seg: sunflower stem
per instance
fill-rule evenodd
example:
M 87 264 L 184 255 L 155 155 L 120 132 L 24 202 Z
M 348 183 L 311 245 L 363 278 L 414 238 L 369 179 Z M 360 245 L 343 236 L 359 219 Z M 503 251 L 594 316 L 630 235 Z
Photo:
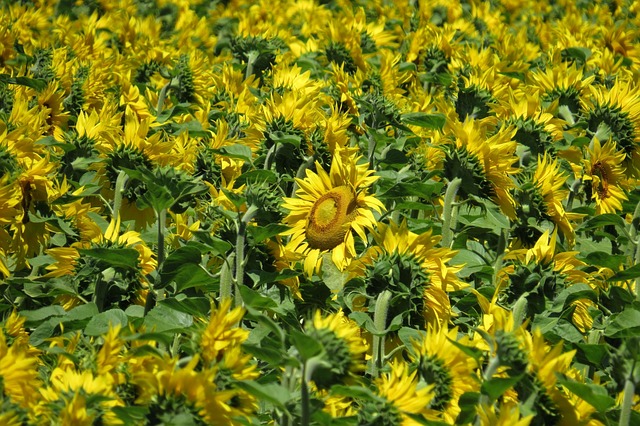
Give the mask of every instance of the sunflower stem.
M 232 273 L 231 271 L 234 265 L 235 257 L 235 253 L 231 253 L 224 262 L 221 267 L 220 276 L 220 302 L 221 302 L 232 297 L 233 279 Z
M 156 116 L 159 116 L 163 109 L 165 100 L 169 89 L 172 87 L 173 81 L 174 80 L 171 80 L 162 87 L 158 96 L 158 100 L 156 110 Z
M 244 271 L 246 261 L 244 252 L 246 236 L 246 227 L 256 215 L 258 211 L 258 207 L 252 204 L 237 222 L 236 254 L 235 261 L 236 270 L 235 273 L 235 282 L 236 286 L 235 297 L 235 302 L 236 306 L 241 306 L 243 305 L 240 289 L 243 285 Z
M 263 168 L 265 170 L 269 170 L 271 165 L 271 162 L 275 154 L 278 143 L 276 141 L 274 144 L 268 151 L 265 158 L 265 162 Z
M 443 212 L 442 239 L 441 245 L 444 247 L 450 247 L 453 239 L 453 233 L 452 224 L 457 222 L 457 217 L 453 218 L 453 203 L 462 182 L 461 178 L 456 178 L 449 182 L 445 194 Z
M 619 426 L 628 426 L 630 421 L 631 411 L 633 403 L 635 392 L 635 385 L 632 379 L 628 377 L 625 382 L 623 399 L 619 421 Z
M 163 207 L 157 214 L 157 243 L 158 247 L 157 256 L 157 270 L 160 271 L 164 262 L 165 258 L 165 241 L 164 228 L 166 223 L 166 219 L 167 209 Z M 164 299 L 164 291 L 161 289 L 156 289 L 156 300 L 158 301 Z M 158 280 L 160 279 L 160 275 L 158 275 Z
M 385 336 L 383 332 L 386 328 L 386 324 L 388 312 L 389 304 L 392 294 L 389 290 L 385 290 L 379 294 L 375 304 L 374 319 L 374 325 L 376 334 L 373 335 L 373 357 L 371 365 L 371 374 L 373 378 L 377 377 L 378 373 L 382 366 L 385 356 Z
M 245 80 L 247 80 L 253 73 L 254 64 L 260 53 L 252 50 L 247 53 L 247 66 L 245 72 Z
M 576 179 L 572 184 L 570 188 L 569 195 L 566 204 L 565 210 L 568 212 L 572 211 L 573 205 L 573 201 L 575 197 L 575 196 L 579 189 L 581 184 L 582 184 L 582 180 L 580 179 Z
M 125 172 L 121 170 L 118 174 L 116 181 L 112 214 L 116 223 L 120 215 L 120 211 L 124 192 L 124 188 L 128 180 L 128 176 Z
M 368 133 L 367 131 L 369 144 L 368 147 L 368 153 L 369 167 L 371 170 L 375 170 L 375 158 L 376 141 L 371 132 L 370 130 Z

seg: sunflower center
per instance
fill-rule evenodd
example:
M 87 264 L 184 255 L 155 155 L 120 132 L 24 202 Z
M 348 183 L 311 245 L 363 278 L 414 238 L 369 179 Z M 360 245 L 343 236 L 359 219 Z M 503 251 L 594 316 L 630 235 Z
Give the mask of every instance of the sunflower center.
M 346 234 L 349 225 L 356 211 L 356 197 L 354 191 L 347 186 L 340 186 L 331 190 L 319 198 L 313 206 L 310 212 L 307 224 L 306 235 L 309 246 L 314 249 L 329 250 L 342 243 Z

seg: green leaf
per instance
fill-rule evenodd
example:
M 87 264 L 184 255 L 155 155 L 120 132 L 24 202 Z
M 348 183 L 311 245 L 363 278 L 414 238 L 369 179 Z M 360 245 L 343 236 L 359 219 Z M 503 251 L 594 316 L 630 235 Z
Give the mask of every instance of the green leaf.
M 277 223 L 272 223 L 265 226 L 253 226 L 247 227 L 247 229 L 254 239 L 254 243 L 260 243 L 270 238 L 290 229 L 288 226 Z
M 268 135 L 271 140 L 275 143 L 291 145 L 296 148 L 299 148 L 302 140 L 300 136 L 292 134 L 288 134 L 281 131 L 276 131 L 274 132 L 269 132 Z
M 164 263 L 160 272 L 160 288 L 164 288 L 175 281 L 177 293 L 189 288 L 196 287 L 203 287 L 205 288 L 214 284 L 215 280 L 200 264 L 202 257 L 199 249 L 190 244 L 177 249 L 168 256 Z
M 292 340 L 294 345 L 300 354 L 303 361 L 305 361 L 311 358 L 320 354 L 324 349 L 321 343 L 315 339 L 298 330 L 294 330 L 289 331 L 289 335 Z
M 603 413 L 612 408 L 616 403 L 615 399 L 608 395 L 606 389 L 601 386 L 593 384 L 582 383 L 569 379 L 559 378 L 558 383 L 594 407 L 598 412 Z
M 239 288 L 244 304 L 252 308 L 259 310 L 270 309 L 277 308 L 277 303 L 272 299 L 257 292 L 246 286 L 243 286 Z
M 175 297 L 166 298 L 158 302 L 160 304 L 165 305 L 170 308 L 190 315 L 201 317 L 205 317 L 211 308 L 211 304 L 208 298 L 204 297 L 188 297 L 184 294 L 180 294 Z
M 413 328 L 407 327 L 401 327 L 398 331 L 398 336 L 407 350 L 411 353 L 415 352 L 414 351 L 414 344 L 419 344 L 425 339 L 426 333 L 422 330 L 418 330 Z
M 125 327 L 128 323 L 128 318 L 124 311 L 117 309 L 112 309 L 107 311 L 100 313 L 92 318 L 86 326 L 84 333 L 89 336 L 98 336 L 106 334 L 112 327 L 118 326 Z
M 136 270 L 138 265 L 138 258 L 139 254 L 137 250 L 130 248 L 111 248 L 98 247 L 90 249 L 78 249 L 79 254 L 103 261 L 110 266 L 116 268 L 124 268 Z
M 241 159 L 250 162 L 252 161 L 252 151 L 247 145 L 243 144 L 235 144 L 231 145 L 222 147 L 219 151 L 221 154 L 230 158 Z
M 286 406 L 287 402 L 291 399 L 291 394 L 285 387 L 275 383 L 260 384 L 260 383 L 253 381 L 238 381 L 233 383 L 238 387 L 255 396 L 260 401 L 268 402 L 288 414 L 288 410 Z
M 492 400 L 496 400 L 521 380 L 524 376 L 524 374 L 505 378 L 495 377 L 483 382 L 481 386 L 481 390 L 482 394 L 489 396 Z
M 637 264 L 621 271 L 620 271 L 606 281 L 611 282 L 624 281 L 634 279 L 640 277 L 640 264 Z
M 625 338 L 638 336 L 640 333 L 640 312 L 637 305 L 635 304 L 631 306 L 628 306 L 621 312 L 611 316 L 609 323 L 606 327 L 604 332 L 607 337 L 620 338 Z
M 477 405 L 480 397 L 480 393 L 476 392 L 466 392 L 461 395 L 458 401 L 458 405 L 461 410 L 457 418 L 455 423 L 456 425 L 471 424 L 475 418 L 477 411 Z
M 277 175 L 273 171 L 269 170 L 257 169 L 259 170 L 251 170 L 244 173 L 238 177 L 235 181 L 235 185 L 240 185 L 250 183 L 260 182 L 269 183 L 277 183 L 278 179 Z
M 587 254 L 584 260 L 588 264 L 602 267 L 606 267 L 614 270 L 618 270 L 620 266 L 626 261 L 626 256 L 620 255 L 612 255 L 611 252 L 598 251 L 594 251 Z
M 193 320 L 192 316 L 183 312 L 173 309 L 165 305 L 159 304 L 150 310 L 144 320 L 144 325 L 146 329 L 158 333 L 169 331 L 178 331 L 183 330 L 189 327 L 193 324 Z
M 346 282 L 348 278 L 348 274 L 339 270 L 334 263 L 331 258 L 331 253 L 323 254 L 323 259 L 321 269 L 322 274 L 321 277 L 323 283 L 333 292 L 338 292 L 343 289 Z
M 63 316 L 67 313 L 60 305 L 53 305 L 34 310 L 20 311 L 20 315 L 25 317 L 25 323 L 29 326 L 33 326 L 37 323 L 39 323 L 44 320 L 54 316 L 58 317 Z
M 413 125 L 425 128 L 431 129 L 438 130 L 442 129 L 446 121 L 445 115 L 439 113 L 433 114 L 429 114 L 421 112 L 414 112 L 412 113 L 407 113 L 402 115 L 401 119 L 405 124 L 409 125 Z
M 579 360 L 583 359 L 587 361 L 583 363 L 590 363 L 595 366 L 601 366 L 604 360 L 608 353 L 605 345 L 595 344 L 576 343 L 576 346 L 578 349 L 576 357 Z
M 46 88 L 47 84 L 46 80 L 42 79 L 37 79 L 26 77 L 13 77 L 8 74 L 0 74 L 0 83 L 20 85 L 32 88 L 38 91 L 42 91 Z

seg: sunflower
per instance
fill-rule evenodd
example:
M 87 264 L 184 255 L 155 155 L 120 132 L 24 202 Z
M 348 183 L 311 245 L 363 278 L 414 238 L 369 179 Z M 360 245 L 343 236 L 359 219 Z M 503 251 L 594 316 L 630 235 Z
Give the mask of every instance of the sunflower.
M 414 347 L 410 354 L 411 362 L 418 372 L 418 376 L 427 383 L 433 385 L 433 397 L 430 403 L 429 407 L 441 413 L 444 421 L 448 423 L 454 423 L 460 411 L 458 401 L 465 392 L 476 392 L 479 387 L 479 382 L 475 372 L 477 365 L 476 361 L 451 342 L 459 342 L 457 327 L 449 330 L 445 326 L 438 329 L 430 327 L 421 342 L 414 342 Z
M 602 135 L 607 135 L 606 138 L 611 138 L 621 150 L 624 155 L 624 165 L 627 169 L 627 173 L 635 175 L 639 173 L 638 164 L 640 164 L 640 98 L 636 97 L 637 87 L 633 81 L 626 81 L 620 78 L 615 81 L 611 88 L 596 86 L 590 87 L 591 96 L 582 100 L 582 108 L 588 127 L 588 132 L 600 139 L 604 139 Z
M 433 398 L 432 386 L 421 386 L 417 376 L 417 370 L 410 374 L 408 364 L 400 362 L 390 364 L 390 371 L 381 375 L 375 382 L 377 399 L 366 402 L 360 409 L 358 413 L 358 425 L 379 425 L 386 424 L 406 426 L 417 426 L 424 423 L 417 421 L 414 417 L 431 420 L 437 420 L 435 411 L 428 408 Z
M 365 370 L 365 355 L 368 349 L 367 345 L 361 334 L 360 328 L 352 321 L 347 318 L 342 311 L 324 316 L 318 309 L 306 328 L 306 334 L 322 345 L 328 365 L 318 366 L 312 373 L 311 378 L 319 389 L 327 389 L 336 384 L 342 383 Z
M 596 214 L 614 213 L 622 209 L 622 202 L 628 199 L 626 193 L 627 179 L 624 172 L 624 166 L 625 152 L 617 150 L 617 144 L 612 140 L 606 143 L 602 146 L 599 140 L 595 138 L 592 145 L 588 150 L 589 155 L 587 159 L 583 160 L 584 168 L 583 166 L 584 174 L 582 178 L 585 183 L 585 190 L 588 198 L 595 201 L 596 207 Z
M 507 403 L 501 403 L 498 407 L 485 405 L 479 405 L 477 408 L 478 419 L 481 426 L 529 426 L 534 417 L 532 414 L 524 416 L 521 413 L 518 405 Z
M 460 190 L 460 195 L 466 197 L 470 195 L 493 199 L 510 219 L 515 217 L 515 202 L 509 190 L 515 187 L 515 183 L 511 176 L 516 174 L 520 171 L 514 167 L 518 160 L 515 155 L 516 143 L 513 139 L 517 130 L 511 126 L 501 128 L 491 136 L 487 135 L 483 125 L 476 120 L 467 120 L 463 123 L 451 123 L 452 131 L 455 136 L 455 143 L 440 146 L 446 151 L 446 157 L 444 161 L 444 176 L 451 181 L 458 177 L 462 179 Z
M 37 391 L 42 385 L 39 379 L 38 371 L 39 361 L 37 356 L 37 352 L 34 352 L 22 342 L 18 340 L 11 345 L 7 341 L 7 337 L 3 328 L 0 328 L 0 380 L 4 397 L 8 397 L 11 401 L 21 407 L 26 408 L 37 402 L 38 396 Z M 14 337 L 9 335 L 10 338 Z
M 231 299 L 227 299 L 220 302 L 219 306 L 211 311 L 210 319 L 200 338 L 200 347 L 203 360 L 208 363 L 212 363 L 221 359 L 227 349 L 240 345 L 245 341 L 250 333 L 248 331 L 237 326 L 244 315 L 244 308 L 236 307 L 230 311 L 231 303 Z
M 385 206 L 374 196 L 368 194 L 368 189 L 377 178 L 366 164 L 357 164 L 361 157 L 349 156 L 343 158 L 342 150 L 337 149 L 333 157 L 330 172 L 326 173 L 318 162 L 316 165 L 317 173 L 307 170 L 305 179 L 295 179 L 299 188 L 296 192 L 296 198 L 284 198 L 283 208 L 290 210 L 284 222 L 292 228 L 282 235 L 292 235 L 286 249 L 305 255 L 304 270 L 309 277 L 320 269 L 323 254 L 331 251 L 333 261 L 340 270 L 344 269 L 356 254 L 353 231 L 366 241 L 365 228 L 371 229 L 376 221 L 371 210 L 381 213 Z
M 439 325 L 448 322 L 452 315 L 450 302 L 447 293 L 464 288 L 466 284 L 459 280 L 455 275 L 459 267 L 447 265 L 456 252 L 449 249 L 436 247 L 441 237 L 432 235 L 431 230 L 418 235 L 408 230 L 408 224 L 404 221 L 399 225 L 393 222 L 388 225 L 379 222 L 373 236 L 376 244 L 368 249 L 358 260 L 353 262 L 348 269 L 350 278 L 363 277 L 364 292 L 372 299 L 388 288 L 393 294 L 393 301 L 389 307 L 388 321 L 401 314 L 408 325 L 424 328 L 426 324 Z

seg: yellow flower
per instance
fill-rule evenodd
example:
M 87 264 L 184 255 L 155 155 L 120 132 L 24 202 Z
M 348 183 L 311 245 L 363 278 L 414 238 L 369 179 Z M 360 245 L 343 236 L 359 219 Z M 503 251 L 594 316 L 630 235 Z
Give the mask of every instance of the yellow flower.
M 534 416 L 530 415 L 522 417 L 518 405 L 506 403 L 502 402 L 498 407 L 491 405 L 479 405 L 477 408 L 477 413 L 480 421 L 480 425 L 485 426 L 529 426 Z
M 37 391 L 42 385 L 38 377 L 38 369 L 39 361 L 36 355 L 27 347 L 22 343 L 18 342 L 9 347 L 4 330 L 0 328 L 0 380 L 2 380 L 3 392 L 12 402 L 24 408 L 27 408 L 37 402 L 38 396 Z
M 451 342 L 460 342 L 457 328 L 447 330 L 446 325 L 438 329 L 430 327 L 421 342 L 414 342 L 414 349 L 410 354 L 411 361 L 416 364 L 418 375 L 428 384 L 432 385 L 433 398 L 430 403 L 429 407 L 441 413 L 443 420 L 448 423 L 454 423 L 460 411 L 458 403 L 460 397 L 466 392 L 473 392 L 478 391 L 479 381 L 475 371 L 477 367 L 476 361 Z
M 211 311 L 211 315 L 207 327 L 202 333 L 200 343 L 201 352 L 203 360 L 209 363 L 219 361 L 224 354 L 226 350 L 239 345 L 245 341 L 250 332 L 237 326 L 245 312 L 243 308 L 237 307 L 229 311 L 231 304 L 231 299 L 227 299 L 220 302 L 219 306 Z
M 360 328 L 346 317 L 342 311 L 324 316 L 318 309 L 314 315 L 312 321 L 306 326 L 306 334 L 321 344 L 325 352 L 325 360 L 331 365 L 328 367 L 320 366 L 315 369 L 311 377 L 314 382 L 319 389 L 326 389 L 335 384 L 340 383 L 356 374 L 365 370 L 365 364 L 364 360 L 368 347 L 361 334 Z
M 583 180 L 586 186 L 587 194 L 596 203 L 596 214 L 614 213 L 618 211 L 622 210 L 622 202 L 628 199 L 625 192 L 627 181 L 624 172 L 623 163 L 625 156 L 624 152 L 617 150 L 617 146 L 615 142 L 609 141 L 602 146 L 597 138 L 593 140 L 593 147 L 588 149 L 589 157 L 583 161 L 584 165 L 584 171 Z
M 344 269 L 356 254 L 353 234 L 354 230 L 361 238 L 366 239 L 365 228 L 372 228 L 376 221 L 371 210 L 380 212 L 385 208 L 376 197 L 368 194 L 367 188 L 377 179 L 369 169 L 367 164 L 356 164 L 361 157 L 347 156 L 343 158 L 341 150 L 337 150 L 334 156 L 329 174 L 324 171 L 318 162 L 316 165 L 317 173 L 307 170 L 305 179 L 295 179 L 299 188 L 296 192 L 297 198 L 285 198 L 282 206 L 290 211 L 284 222 L 293 228 L 282 235 L 292 235 L 286 249 L 305 255 L 304 270 L 309 277 L 321 267 L 322 255 L 331 250 L 333 262 L 340 270 Z

